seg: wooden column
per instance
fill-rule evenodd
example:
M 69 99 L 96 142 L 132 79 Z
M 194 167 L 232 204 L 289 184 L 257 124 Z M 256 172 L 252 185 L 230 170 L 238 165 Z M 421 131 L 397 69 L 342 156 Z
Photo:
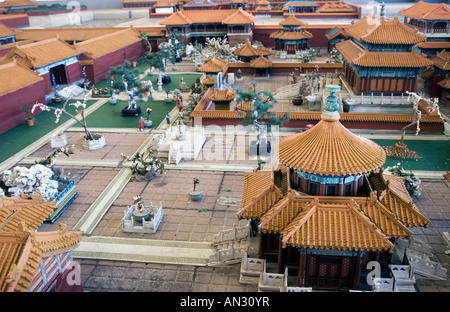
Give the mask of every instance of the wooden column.
M 280 275 L 283 271 L 283 253 L 282 242 L 280 239 L 279 243 L 278 254 L 278 272 Z
M 304 287 L 305 285 L 306 267 L 306 260 L 307 262 L 306 254 L 305 254 L 300 251 L 299 268 L 299 274 L 298 279 L 299 287 Z
M 339 185 L 338 183 L 338 196 L 344 196 L 344 183 L 340 183 Z
M 308 180 L 303 178 L 302 188 L 302 192 L 305 193 L 309 194 L 308 193 Z
M 352 189 L 353 196 L 357 196 L 358 190 L 358 181 L 356 180 L 354 181 L 353 182 L 353 191 Z
M 352 289 L 354 290 L 358 289 L 360 276 L 361 264 L 361 257 L 359 256 L 359 252 L 358 255 L 355 257 L 355 261 L 353 267 L 353 282 Z
M 325 196 L 326 184 L 319 183 L 319 195 L 321 196 Z
M 261 260 L 263 257 L 263 240 L 265 237 L 261 231 L 259 234 L 259 245 L 258 252 L 258 256 Z

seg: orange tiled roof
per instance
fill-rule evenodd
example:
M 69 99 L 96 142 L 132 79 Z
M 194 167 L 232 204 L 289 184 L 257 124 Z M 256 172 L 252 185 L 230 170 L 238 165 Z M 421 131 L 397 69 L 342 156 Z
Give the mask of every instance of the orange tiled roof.
M 296 247 L 301 247 L 315 249 L 361 250 L 379 251 L 384 250 L 392 251 L 394 245 L 389 241 L 387 237 L 364 213 L 359 210 L 359 206 L 354 201 L 345 205 L 339 205 L 333 204 L 329 205 L 312 201 L 306 209 L 297 215 L 287 227 L 281 233 L 283 246 L 290 245 Z
M 4 2 L 0 3 L 0 8 L 7 8 L 14 7 L 29 6 L 38 7 L 38 4 L 35 3 L 29 0 L 5 0 Z
M 360 41 L 376 44 L 414 44 L 426 41 L 426 37 L 418 32 L 417 30 L 400 22 L 396 16 L 394 19 L 388 19 L 383 17 L 376 20 L 372 20 L 371 16 L 365 16 L 365 17 L 349 26 L 345 28 L 346 32 L 352 37 Z M 395 33 L 395 36 L 391 35 Z
M 56 37 L 51 39 L 41 41 L 23 45 L 16 44 L 16 46 L 11 49 L 0 64 L 4 64 L 5 62 L 9 62 L 12 58 L 16 58 L 17 62 L 22 64 L 30 68 L 37 69 L 56 62 L 80 55 L 83 51 L 79 50 Z
M 123 0 L 119 3 L 153 3 L 151 2 L 155 3 L 158 1 L 156 0 Z
M 354 134 L 345 128 L 338 119 L 327 120 L 329 119 L 322 116 L 322 120 L 312 128 L 304 132 L 292 135 L 280 140 L 278 155 L 281 163 L 293 169 L 312 174 L 336 176 L 345 176 L 366 173 L 382 166 L 386 160 L 386 155 L 382 147 L 372 141 Z
M 325 37 L 329 40 L 331 40 L 339 36 L 341 36 L 345 39 L 348 39 L 349 37 L 345 31 L 344 29 L 340 28 L 332 34 L 330 35 L 329 33 L 325 34 Z
M 254 59 L 250 61 L 250 67 L 255 68 L 268 68 L 272 66 L 272 62 L 271 60 L 260 55 L 257 59 Z
M 250 24 L 255 22 L 256 21 L 256 17 L 242 9 L 243 8 L 239 8 L 238 10 L 223 20 L 222 21 L 223 24 L 230 24 L 228 25 L 237 24 Z
M 212 85 L 216 83 L 217 81 L 217 79 L 209 75 L 204 79 L 203 79 L 202 83 L 205 85 Z
M 293 31 L 279 30 L 270 34 L 270 38 L 274 39 L 287 40 L 292 40 L 309 39 L 313 37 L 313 36 L 310 32 L 303 30 L 297 31 Z
M 236 49 L 233 53 L 238 56 L 249 57 L 259 55 L 258 50 L 257 48 L 253 47 L 249 40 L 250 39 L 247 39 L 245 44 L 240 47 L 241 48 Z
M 360 66 L 375 67 L 424 67 L 433 64 L 430 60 L 414 51 L 408 52 L 371 52 L 362 48 L 350 39 L 336 44 L 336 48 L 341 52 L 345 59 L 349 62 Z
M 252 102 L 241 102 L 236 105 L 236 110 L 239 111 L 246 111 L 244 112 L 252 111 L 253 109 Z
M 259 5 L 270 5 L 270 2 L 266 0 L 260 0 L 256 3 Z
M 272 54 L 272 51 L 270 49 L 263 47 L 265 46 L 261 46 L 257 48 L 258 52 L 258 56 L 259 55 L 267 56 Z
M 0 65 L 0 96 L 16 91 L 25 87 L 43 80 L 37 73 L 31 70 L 17 62 L 13 61 L 2 65 Z
M 158 7 L 175 7 L 173 6 L 177 5 L 178 1 L 166 0 L 158 0 L 156 4 L 152 6 L 155 8 Z
M 425 49 L 450 49 L 450 41 L 425 41 L 427 42 L 423 42 L 416 44 L 416 48 L 417 47 Z
M 15 231 L 20 223 L 22 222 L 29 228 L 35 229 L 39 227 L 56 207 L 54 202 L 43 202 L 43 196 L 32 195 L 30 200 L 25 195 L 20 198 L 0 197 L 0 231 Z
M 450 89 L 450 78 L 445 78 L 447 79 L 444 79 L 438 82 L 437 84 L 441 87 L 445 89 Z
M 297 18 L 292 14 L 291 13 L 288 17 L 281 22 L 280 21 L 279 25 L 284 26 L 300 26 L 304 24 L 304 23 Z
M 231 101 L 235 98 L 236 94 L 236 92 L 235 91 L 231 91 L 226 88 L 227 89 L 220 90 L 222 89 L 215 89 L 214 92 L 209 98 L 211 101 Z
M 438 53 L 434 56 L 431 59 L 435 66 L 441 69 L 448 71 L 450 71 L 450 52 L 445 52 L 447 51 L 443 50 L 442 51 Z
M 267 212 L 269 208 L 282 198 L 282 193 L 280 189 L 274 185 L 273 178 L 274 180 L 273 171 L 259 171 L 255 172 L 246 172 L 244 178 L 244 189 L 240 209 L 238 212 L 238 216 L 245 218 L 250 218 L 259 219 L 263 214 Z
M 31 228 L 26 228 L 22 222 L 15 231 L 6 232 L 0 230 L 0 291 L 7 292 L 26 292 L 33 286 L 32 283 L 43 258 L 52 255 L 57 255 L 68 251 L 77 247 L 81 239 L 82 233 L 77 231 L 66 231 L 66 226 L 61 223 L 59 231 L 49 232 L 36 232 Z
M 198 70 L 202 72 L 209 72 L 213 73 L 224 72 L 227 70 L 228 66 L 228 62 L 219 58 L 215 57 L 213 57 L 205 62 L 205 64 L 198 66 Z
M 385 179 L 387 186 L 385 190 L 380 193 L 379 201 L 397 217 L 401 223 L 408 227 L 417 226 L 426 226 L 430 221 L 420 213 L 409 194 L 404 185 L 404 178 L 387 174 L 383 174 L 383 178 Z
M 103 56 L 111 53 L 126 47 L 138 42 L 142 42 L 142 40 L 139 36 L 140 32 L 133 28 L 127 28 L 119 31 L 107 34 L 97 37 L 75 44 L 74 46 L 80 49 L 85 51 L 84 54 L 91 59 L 96 59 Z
M 257 18 L 241 9 L 228 10 L 208 10 L 207 14 L 201 10 L 180 10 L 172 14 L 164 19 L 160 24 L 163 25 L 186 25 L 196 23 L 212 23 L 235 24 L 248 24 L 253 23 Z
M 348 5 L 347 3 L 340 1 L 334 1 L 332 2 L 327 2 L 318 8 L 317 10 L 322 13 L 343 13 L 356 12 L 356 10 Z
M 450 20 L 450 8 L 444 3 L 431 3 L 420 1 L 408 8 L 400 10 L 398 13 L 404 16 L 410 17 L 415 19 L 432 20 Z
M 291 3 L 287 4 L 287 7 L 293 6 L 294 7 L 301 7 L 301 6 L 305 7 L 309 7 L 313 6 L 315 7 L 320 6 L 316 3 L 311 1 L 307 2 L 303 2 L 299 1 L 300 2 L 289 2 Z
M 17 34 L 16 38 L 21 41 L 24 40 L 29 40 L 38 41 L 50 39 L 59 36 L 60 39 L 64 41 L 74 41 L 78 42 L 83 41 L 121 30 L 121 28 L 110 27 L 108 28 L 60 28 L 38 29 L 21 29 L 21 33 Z
M 2 23 L 0 23 L 0 38 L 5 37 L 13 36 L 17 34 L 16 31 L 15 31 Z

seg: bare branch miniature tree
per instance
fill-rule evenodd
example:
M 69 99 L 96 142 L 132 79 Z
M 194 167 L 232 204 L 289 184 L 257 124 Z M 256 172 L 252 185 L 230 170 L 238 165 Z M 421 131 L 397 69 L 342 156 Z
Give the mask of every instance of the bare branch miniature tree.
M 86 140 L 90 141 L 95 140 L 94 136 L 92 134 L 89 130 L 87 126 L 86 116 L 85 112 L 87 100 L 89 93 L 85 88 L 85 94 L 83 102 L 78 101 L 69 104 L 71 97 L 67 98 L 62 107 L 62 108 L 51 107 L 47 105 L 41 103 L 37 103 L 33 105 L 32 114 L 37 107 L 43 111 L 49 111 L 53 110 L 56 117 L 55 123 L 58 123 L 60 118 L 63 113 L 68 116 L 74 120 L 84 128 L 86 136 Z M 67 105 L 71 106 L 75 106 L 76 110 L 75 109 L 76 113 L 80 115 L 80 118 L 67 111 Z
M 440 99 L 436 98 L 427 100 L 422 97 L 416 93 L 407 91 L 407 94 L 414 97 L 413 110 L 413 115 L 412 122 L 401 129 L 401 136 L 400 141 L 393 146 L 384 148 L 388 156 L 398 158 L 420 158 L 420 156 L 415 152 L 407 149 L 404 141 L 406 132 L 410 127 L 416 126 L 416 131 L 415 135 L 418 135 L 420 131 L 420 123 L 430 115 L 435 112 L 442 118 L 440 112 L 438 103 Z M 430 104 L 424 113 L 422 111 L 419 106 L 419 102 L 423 100 Z

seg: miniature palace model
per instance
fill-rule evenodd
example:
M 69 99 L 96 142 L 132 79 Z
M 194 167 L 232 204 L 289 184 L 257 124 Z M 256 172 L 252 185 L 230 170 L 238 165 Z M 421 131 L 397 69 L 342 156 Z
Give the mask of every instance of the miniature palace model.
M 282 139 L 278 147 L 279 164 L 267 169 L 246 173 L 241 206 L 238 216 L 258 222 L 259 234 L 259 257 L 277 261 L 280 274 L 287 266 L 292 273 L 298 271 L 299 286 L 322 290 L 341 290 L 358 289 L 361 273 L 369 261 L 375 260 L 381 263 L 389 263 L 396 238 L 410 238 L 412 233 L 407 227 L 426 226 L 429 220 L 419 213 L 403 184 L 403 178 L 384 174 L 382 167 L 386 158 L 384 150 L 371 140 L 353 134 L 341 124 L 335 92 L 339 91 L 339 86 L 328 85 L 327 89 L 330 93 L 320 122 L 311 129 Z

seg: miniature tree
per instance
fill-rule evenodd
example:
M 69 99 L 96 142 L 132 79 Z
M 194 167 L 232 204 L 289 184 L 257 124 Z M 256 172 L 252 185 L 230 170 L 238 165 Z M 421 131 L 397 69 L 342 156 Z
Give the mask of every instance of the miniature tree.
M 410 196 L 420 196 L 421 194 L 421 180 L 412 171 L 408 172 L 402 168 L 398 162 L 395 166 L 386 168 L 386 171 L 391 172 L 395 175 L 403 177 L 405 186 Z
M 126 61 L 124 64 L 114 67 L 110 68 L 109 75 L 114 76 L 112 87 L 119 90 L 124 91 L 123 81 L 127 81 L 127 86 L 132 89 L 136 89 L 137 93 L 135 94 L 137 95 L 145 91 L 146 91 L 143 86 L 143 82 L 139 78 L 140 73 L 137 68 L 133 68 L 130 62 Z
M 142 32 L 139 36 L 143 41 L 146 48 L 147 53 L 152 51 L 152 48 L 148 38 L 149 36 L 149 34 L 145 32 Z
M 193 179 L 193 191 L 196 192 L 197 190 L 197 186 L 200 182 L 200 180 L 194 176 Z
M 63 113 L 68 116 L 74 120 L 84 128 L 85 134 L 85 139 L 89 141 L 95 140 L 96 138 L 89 130 L 87 126 L 86 116 L 85 111 L 87 104 L 87 100 L 89 93 L 85 88 L 85 94 L 83 102 L 77 101 L 74 103 L 67 103 L 71 100 L 70 96 L 64 103 L 62 108 L 51 107 L 47 105 L 41 103 L 37 103 L 33 105 L 32 114 L 37 107 L 43 111 L 48 111 L 53 110 L 56 117 L 55 123 L 58 123 L 60 118 Z M 67 105 L 71 106 L 75 106 L 76 112 L 80 117 L 72 114 L 67 111 Z
M 69 157 L 69 154 L 73 154 L 74 152 L 74 145 L 70 145 L 72 146 L 64 148 L 59 148 L 55 150 L 54 150 L 52 154 L 44 158 L 35 160 L 35 163 L 43 165 L 52 170 L 53 174 L 53 178 L 58 181 L 61 181 L 66 179 L 64 175 L 64 171 L 63 168 L 56 169 L 54 166 L 56 162 L 57 156 L 58 158 L 60 154 L 63 154 Z
M 405 135 L 408 128 L 416 126 L 416 131 L 415 135 L 418 135 L 420 131 L 420 123 L 425 119 L 431 114 L 435 112 L 442 118 L 440 112 L 438 103 L 440 99 L 436 98 L 428 100 L 423 98 L 416 93 L 407 91 L 407 95 L 408 94 L 414 97 L 413 110 L 413 115 L 412 122 L 406 126 L 401 129 L 401 136 L 400 141 L 393 146 L 385 148 L 386 153 L 390 156 L 396 158 L 421 158 L 417 153 L 406 148 L 406 144 L 404 142 Z M 431 101 L 433 102 L 428 108 L 424 115 L 419 107 L 419 104 L 422 100 L 430 104 Z
M 165 171 L 165 166 L 163 162 L 153 153 L 148 149 L 147 151 L 140 153 L 139 152 L 132 156 L 127 156 L 122 153 L 121 155 L 122 159 L 122 163 L 125 161 L 130 161 L 132 162 L 130 167 L 133 175 L 132 179 L 140 181 L 139 180 L 143 177 L 148 181 L 152 179 L 156 176 L 156 172 L 159 171 L 162 175 Z
M 256 91 L 256 83 L 253 81 L 248 92 L 241 89 L 236 89 L 236 102 L 239 104 L 235 107 L 239 114 L 244 117 L 242 124 L 245 126 L 252 125 L 256 129 L 257 135 L 256 145 L 259 153 L 259 146 L 261 142 L 261 137 L 263 133 L 261 130 L 264 130 L 264 133 L 271 131 L 271 126 L 276 125 L 281 125 L 289 120 L 289 113 L 284 113 L 284 115 L 280 115 L 270 110 L 277 101 L 271 92 L 267 90 L 260 92 Z M 251 103 L 251 110 L 245 110 L 238 107 L 244 103 Z M 268 152 L 270 152 L 270 142 L 266 141 L 268 145 Z M 264 141 L 268 138 L 264 135 Z

